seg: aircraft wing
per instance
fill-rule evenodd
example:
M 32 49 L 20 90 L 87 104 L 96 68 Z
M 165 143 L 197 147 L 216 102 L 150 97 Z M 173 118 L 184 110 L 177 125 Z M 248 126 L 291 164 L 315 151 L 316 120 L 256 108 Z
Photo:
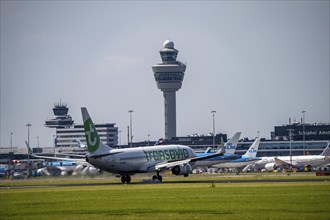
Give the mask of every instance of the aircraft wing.
M 279 159 L 276 157 L 274 158 L 276 165 L 281 166 L 289 167 L 292 166 L 296 166 L 297 164 L 293 161 L 292 160 L 292 164 Z
M 156 164 L 155 169 L 155 170 L 159 170 L 170 169 L 173 167 L 177 166 L 178 165 L 185 165 L 189 163 L 190 161 L 190 159 L 184 159 L 186 160 L 175 161 L 162 163 Z
M 61 153 L 56 153 L 56 155 L 67 156 L 74 157 L 83 158 L 87 157 L 84 155 L 79 154 L 81 155 L 78 154 L 71 154 L 67 153 L 69 154 Z M 40 156 L 38 154 L 34 154 L 36 156 Z
M 217 153 L 215 153 L 211 155 L 209 155 L 198 157 L 189 158 L 182 160 L 174 161 L 170 161 L 157 164 L 156 163 L 155 170 L 159 170 L 170 169 L 178 165 L 184 166 L 187 164 L 198 161 L 216 157 L 221 156 L 223 156 L 223 153 L 221 152 Z M 220 163 L 229 162 L 227 161 L 230 160 L 231 160 L 233 156 L 229 156 L 224 158 L 228 160 L 220 160 L 222 161 L 218 163 Z
M 86 159 L 78 158 L 79 159 L 75 158 L 71 158 L 61 157 L 57 157 L 41 156 L 35 155 L 32 150 L 29 146 L 27 142 L 25 140 L 26 145 L 28 149 L 28 154 L 33 157 L 44 159 L 62 160 L 71 161 L 76 161 L 78 163 L 86 163 Z

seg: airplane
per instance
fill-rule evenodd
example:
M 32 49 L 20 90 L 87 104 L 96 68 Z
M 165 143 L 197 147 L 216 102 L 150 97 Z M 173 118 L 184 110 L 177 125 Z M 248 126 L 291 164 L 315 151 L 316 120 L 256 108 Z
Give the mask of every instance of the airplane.
M 250 168 L 257 170 L 261 170 L 264 169 L 267 171 L 273 171 L 280 167 L 288 169 L 301 167 L 306 166 L 314 167 L 319 166 L 330 163 L 330 144 L 328 144 L 328 145 L 320 155 L 309 155 L 293 156 L 289 156 L 267 157 L 261 157 L 259 161 L 258 161 L 253 164 L 247 166 L 249 167 L 244 168 L 244 170 L 248 170 Z
M 153 181 L 162 181 L 161 171 L 166 170 L 171 170 L 172 174 L 187 176 L 192 172 L 192 166 L 198 162 L 211 158 L 223 156 L 222 150 L 212 154 L 198 157 L 192 148 L 182 145 L 162 145 L 130 148 L 118 149 L 113 149 L 101 142 L 100 138 L 86 107 L 82 107 L 81 109 L 87 145 L 87 150 L 86 161 L 97 168 L 104 171 L 121 175 L 121 183 L 130 183 L 131 179 L 131 175 L 138 173 L 143 173 L 156 172 L 156 175 L 152 176 Z M 214 161 L 207 162 L 211 165 L 215 163 Z
M 241 132 L 237 132 L 223 145 L 224 151 L 224 155 L 220 157 L 216 157 L 207 159 L 202 161 L 200 161 L 194 164 L 194 167 L 208 167 L 217 164 L 228 162 L 232 160 L 238 159 L 241 157 L 238 155 L 234 155 Z M 203 153 L 197 153 L 196 155 L 199 157 L 204 157 L 210 155 L 212 155 L 212 153 L 210 153 L 211 149 L 209 148 Z M 216 152 L 218 153 L 223 150 L 222 149 L 222 148 Z
M 231 161 L 214 165 L 213 166 L 213 167 L 218 168 L 240 168 L 248 165 L 253 163 L 258 160 L 259 162 L 260 158 L 256 157 L 257 152 L 259 147 L 260 142 L 260 138 L 256 138 L 256 139 L 245 154 L 244 154 L 237 159 L 235 159 Z
M 48 162 L 45 167 L 37 169 L 37 174 L 39 175 L 43 175 L 52 176 L 72 174 L 73 175 L 82 174 L 83 176 L 88 175 L 94 176 L 95 175 L 101 171 L 92 166 L 87 162 L 86 163 L 85 157 L 84 155 L 68 154 L 60 154 L 63 156 L 69 156 L 80 157 L 78 158 L 74 158 L 45 156 L 38 155 L 34 154 L 27 141 L 25 141 L 28 150 L 28 154 L 33 157 L 43 159 L 58 160 L 54 162 Z
M 62 175 L 62 176 L 67 175 L 72 173 L 77 165 L 78 164 L 74 161 L 69 161 L 66 160 L 62 161 L 46 162 L 45 167 L 37 169 L 37 175 L 38 175 L 57 176 Z

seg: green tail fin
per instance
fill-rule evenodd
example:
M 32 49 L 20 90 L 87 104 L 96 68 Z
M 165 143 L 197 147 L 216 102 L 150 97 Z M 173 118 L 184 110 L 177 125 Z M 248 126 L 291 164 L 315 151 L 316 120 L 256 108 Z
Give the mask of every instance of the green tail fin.
M 82 114 L 85 134 L 87 146 L 87 150 L 91 153 L 97 151 L 100 145 L 100 138 L 93 122 L 89 115 L 89 114 L 86 108 L 84 107 L 81 108 Z

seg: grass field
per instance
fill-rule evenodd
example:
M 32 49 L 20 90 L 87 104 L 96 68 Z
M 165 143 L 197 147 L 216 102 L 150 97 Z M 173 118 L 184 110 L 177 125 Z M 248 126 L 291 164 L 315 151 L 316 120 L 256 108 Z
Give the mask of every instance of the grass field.
M 205 175 L 191 178 L 188 183 L 178 178 L 172 179 L 170 183 L 150 184 L 135 184 L 123 185 L 119 184 L 97 185 L 97 183 L 105 183 L 104 179 L 81 180 L 77 179 L 61 180 L 53 180 L 41 179 L 42 184 L 49 184 L 47 188 L 42 187 L 32 188 L 21 188 L 15 189 L 2 187 L 4 186 L 29 185 L 39 185 L 34 181 L 1 182 L 0 199 L 0 219 L 57 219 L 151 219 L 237 219 L 307 219 L 330 220 L 330 185 L 329 178 L 324 181 L 312 182 L 267 182 L 237 183 L 233 181 L 222 183 L 203 182 Z M 56 186 L 60 184 L 76 183 L 75 181 L 83 182 L 84 186 Z M 252 177 L 237 177 L 247 179 Z M 271 177 L 275 178 L 286 178 L 284 177 Z M 313 179 L 316 177 L 304 177 Z

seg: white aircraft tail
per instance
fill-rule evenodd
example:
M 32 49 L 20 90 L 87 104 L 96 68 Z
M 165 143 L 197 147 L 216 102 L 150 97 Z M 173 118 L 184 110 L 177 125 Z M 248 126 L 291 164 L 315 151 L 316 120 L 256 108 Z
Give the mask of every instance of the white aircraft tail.
M 259 147 L 260 142 L 260 138 L 257 138 L 253 143 L 248 150 L 243 156 L 248 157 L 256 157 L 257 152 Z
M 329 142 L 327 146 L 322 153 L 319 155 L 324 156 L 330 156 L 330 144 Z
M 229 141 L 226 142 L 224 146 L 225 150 L 225 153 L 228 154 L 234 154 L 235 151 L 241 134 L 241 132 L 236 132 Z M 219 152 L 221 149 L 218 151 Z
M 81 108 L 83 121 L 85 134 L 87 146 L 87 149 L 90 155 L 101 155 L 109 153 L 111 149 L 111 148 L 104 144 L 102 142 L 97 131 L 93 122 L 86 108 L 84 107 Z

